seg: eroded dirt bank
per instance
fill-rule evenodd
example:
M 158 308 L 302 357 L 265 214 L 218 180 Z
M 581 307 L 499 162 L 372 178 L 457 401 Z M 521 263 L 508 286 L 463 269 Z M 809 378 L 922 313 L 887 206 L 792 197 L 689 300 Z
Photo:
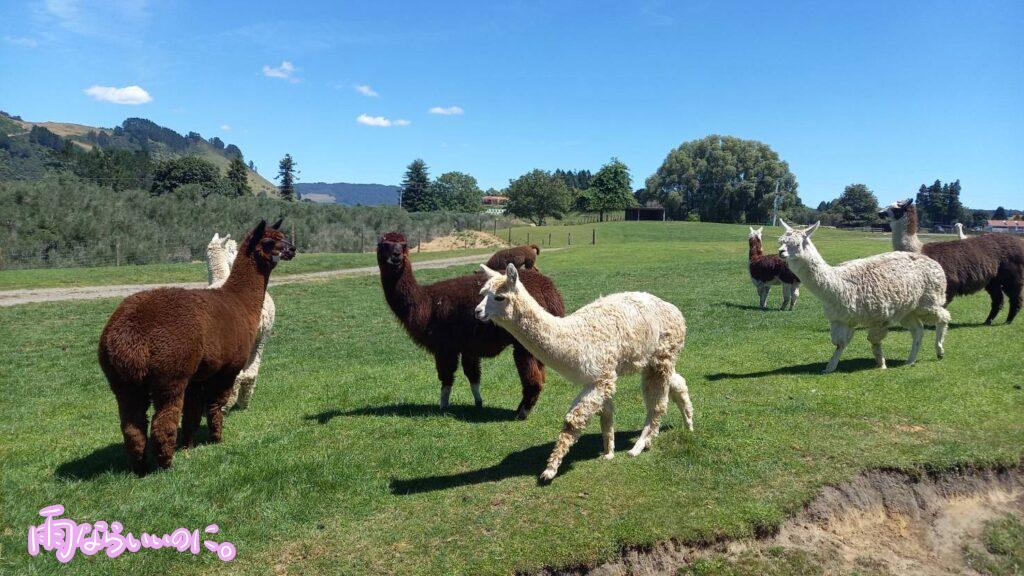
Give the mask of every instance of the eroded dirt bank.
M 777 558 L 792 554 L 809 560 L 824 574 L 863 573 L 905 575 L 932 575 L 977 574 L 968 561 L 965 550 L 978 548 L 986 523 L 1008 515 L 1024 518 L 1024 473 L 1019 467 L 1006 470 L 963 470 L 916 476 L 902 472 L 886 471 L 869 471 L 842 485 L 824 488 L 798 515 L 785 522 L 776 533 L 761 538 L 733 541 L 710 546 L 665 542 L 648 549 L 627 549 L 619 559 L 598 565 L 545 570 L 538 573 L 544 576 L 569 575 L 614 576 L 627 575 L 673 575 L 697 562 L 713 559 L 728 562 L 739 559 L 756 562 L 763 558 Z

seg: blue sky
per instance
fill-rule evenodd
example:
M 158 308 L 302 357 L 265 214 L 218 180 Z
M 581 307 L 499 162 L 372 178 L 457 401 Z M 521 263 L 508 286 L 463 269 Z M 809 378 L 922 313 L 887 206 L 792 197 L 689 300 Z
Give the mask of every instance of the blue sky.
M 847 183 L 864 182 L 885 202 L 912 194 L 923 181 L 961 179 L 965 203 L 979 207 L 1024 204 L 1024 2 L 568 2 L 171 2 L 54 0 L 0 4 L 0 109 L 28 118 L 113 126 L 129 116 L 142 116 L 182 132 L 192 130 L 238 144 L 266 175 L 286 151 L 298 161 L 302 180 L 398 183 L 409 160 L 424 157 L 434 175 L 454 169 L 474 174 L 484 187 L 499 187 L 531 168 L 596 169 L 614 155 L 629 164 L 637 188 L 679 143 L 714 133 L 763 140 L 788 161 L 808 205 L 836 197 Z

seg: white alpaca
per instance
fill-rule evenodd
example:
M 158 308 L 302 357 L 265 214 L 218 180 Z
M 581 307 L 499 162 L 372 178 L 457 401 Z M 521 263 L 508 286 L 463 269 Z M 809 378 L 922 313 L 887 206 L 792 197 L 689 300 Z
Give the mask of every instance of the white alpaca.
M 962 240 L 967 238 L 967 236 L 964 232 L 962 223 L 957 222 L 956 224 L 955 222 L 955 227 L 957 232 L 958 238 Z
M 236 378 L 231 395 L 222 410 L 226 412 L 236 406 L 240 409 L 248 408 L 255 387 L 265 344 L 270 334 L 275 321 L 276 309 L 274 302 L 269 293 L 265 293 L 256 342 L 246 365 Z M 237 253 L 237 243 L 230 239 L 230 234 L 222 238 L 216 233 L 207 248 L 207 262 L 210 288 L 220 287 L 228 278 Z
M 658 435 L 660 419 L 666 413 L 669 395 L 683 412 L 687 428 L 692 431 L 692 408 L 685 379 L 675 371 L 677 355 L 684 345 L 686 331 L 685 320 L 678 308 L 650 294 L 638 292 L 620 293 L 603 297 L 563 318 L 554 316 L 542 308 L 521 283 L 515 265 L 509 265 L 504 275 L 481 266 L 489 278 L 480 292 L 485 296 L 475 311 L 480 320 L 490 320 L 506 330 L 537 358 L 569 380 L 583 387 L 566 416 L 564 426 L 540 478 L 543 482 L 553 479 L 565 455 L 581 434 L 592 416 L 600 411 L 605 460 L 614 457 L 613 399 L 618 375 L 641 372 L 647 419 L 639 439 L 628 454 L 638 456 Z
M 822 301 L 826 318 L 830 321 L 831 338 L 836 349 L 823 373 L 830 373 L 836 369 L 839 359 L 857 327 L 866 327 L 878 367 L 885 369 L 886 365 L 881 345 L 890 325 L 897 322 L 912 333 L 912 345 L 907 365 L 914 364 L 923 338 L 924 324 L 936 325 L 936 351 L 939 359 L 944 356 L 943 339 L 951 316 L 944 307 L 946 284 L 945 274 L 938 263 L 923 255 L 907 252 L 893 252 L 846 262 L 833 268 L 822 258 L 810 239 L 820 222 L 800 231 L 782 222 L 786 232 L 780 239 L 780 254 L 806 287 Z

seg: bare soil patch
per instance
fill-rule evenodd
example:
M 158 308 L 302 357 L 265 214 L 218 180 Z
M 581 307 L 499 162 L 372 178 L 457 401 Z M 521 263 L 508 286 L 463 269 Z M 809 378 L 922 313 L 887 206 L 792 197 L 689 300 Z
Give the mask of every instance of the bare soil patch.
M 695 563 L 713 559 L 731 564 L 757 566 L 783 558 L 813 563 L 816 573 L 833 574 L 859 573 L 928 576 L 937 575 L 978 574 L 967 561 L 966 550 L 982 548 L 981 537 L 986 523 L 1008 515 L 1024 518 L 1024 473 L 1018 468 L 1007 470 L 962 470 L 919 476 L 893 471 L 869 471 L 842 485 L 824 488 L 799 514 L 784 523 L 775 533 L 761 538 L 711 544 L 661 543 L 648 549 L 626 549 L 620 558 L 600 565 L 542 570 L 543 575 L 657 576 L 683 573 Z
M 425 252 L 448 251 L 466 248 L 501 248 L 507 245 L 504 241 L 492 234 L 473 230 L 465 230 L 445 236 L 435 238 L 420 245 L 419 250 Z

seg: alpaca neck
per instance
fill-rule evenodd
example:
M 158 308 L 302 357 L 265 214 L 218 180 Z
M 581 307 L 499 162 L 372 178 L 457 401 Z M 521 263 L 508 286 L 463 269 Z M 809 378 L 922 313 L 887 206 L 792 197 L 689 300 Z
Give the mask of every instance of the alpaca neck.
M 891 223 L 892 233 L 892 244 L 895 251 L 915 252 L 919 253 L 922 249 L 922 244 L 917 235 L 917 224 L 916 213 L 912 208 L 907 211 L 903 217 Z
M 209 284 L 226 280 L 230 274 L 231 269 L 226 250 L 220 247 L 210 247 L 207 251 L 207 256 L 208 278 Z
M 406 256 L 403 260 L 402 267 L 397 271 L 385 264 L 380 265 L 382 285 L 387 303 L 395 315 L 410 332 L 421 333 L 426 327 L 422 325 L 424 320 L 429 318 L 429 314 L 416 314 L 415 311 L 425 305 L 429 305 L 429 300 L 424 298 L 424 290 L 416 281 L 413 271 L 411 262 Z
M 748 259 L 752 262 L 757 259 L 763 256 L 762 245 L 762 241 L 756 238 L 751 238 L 749 241 L 749 248 Z
M 246 310 L 256 313 L 254 317 L 258 320 L 268 284 L 272 266 L 266 263 L 260 263 L 250 254 L 240 253 L 235 262 L 222 289 L 226 291 L 237 295 L 241 299 Z
M 791 271 L 800 279 L 802 286 L 807 286 L 812 293 L 819 293 L 823 291 L 830 291 L 836 289 L 839 282 L 835 269 L 825 261 L 812 245 L 808 245 L 799 255 L 788 257 L 786 262 Z
M 496 323 L 508 332 L 538 359 L 547 364 L 558 365 L 557 359 L 565 343 L 579 339 L 577 335 L 571 334 L 567 327 L 567 320 L 556 316 L 547 311 L 525 290 L 520 290 L 509 318 L 496 319 Z

